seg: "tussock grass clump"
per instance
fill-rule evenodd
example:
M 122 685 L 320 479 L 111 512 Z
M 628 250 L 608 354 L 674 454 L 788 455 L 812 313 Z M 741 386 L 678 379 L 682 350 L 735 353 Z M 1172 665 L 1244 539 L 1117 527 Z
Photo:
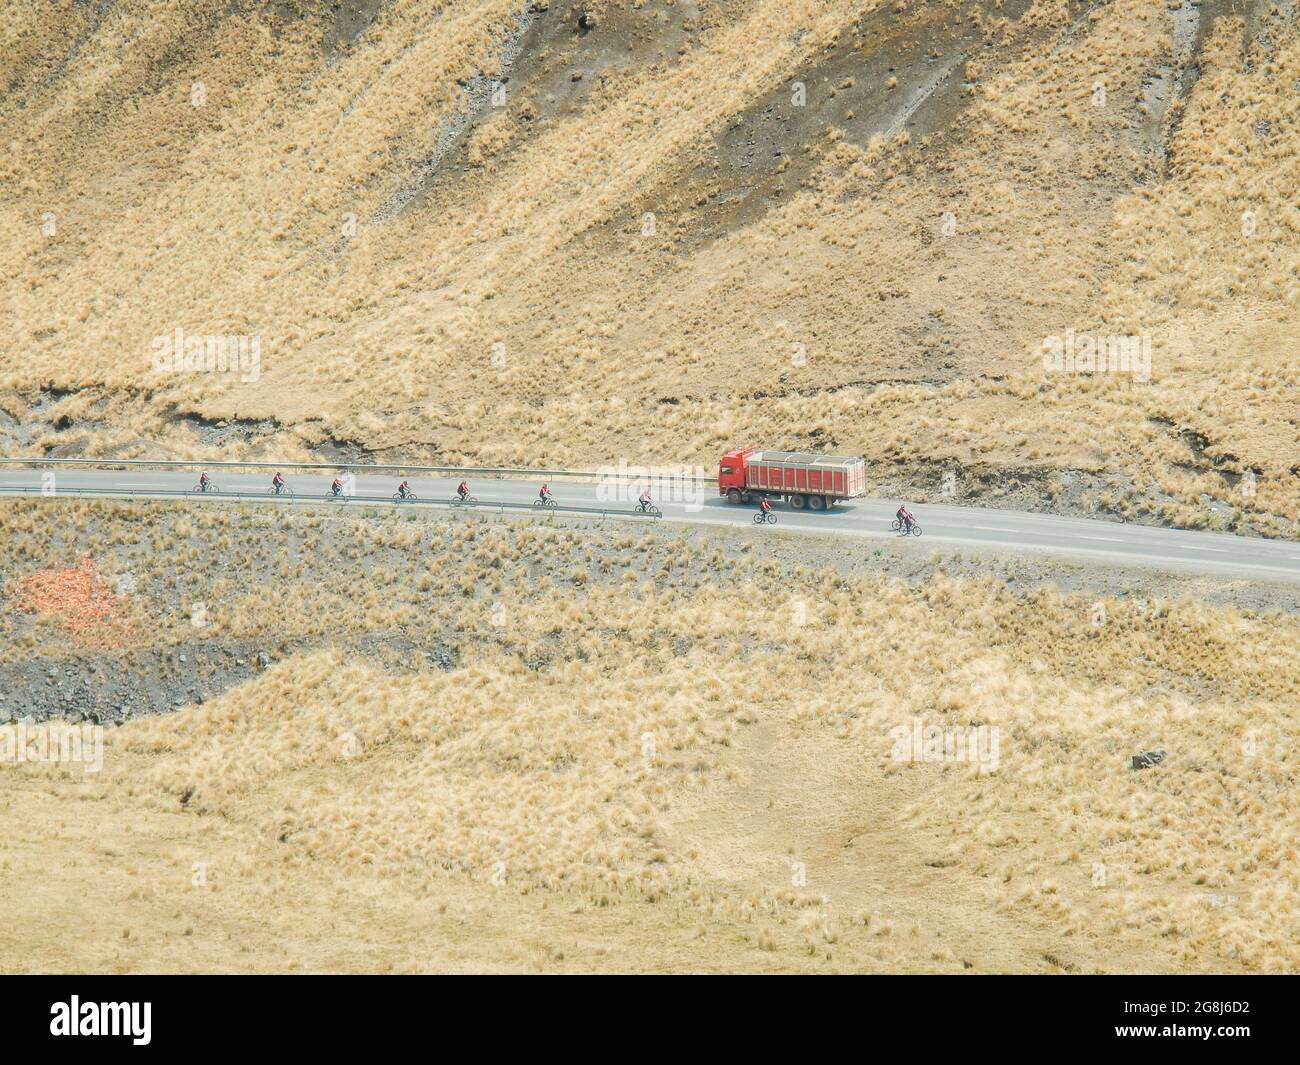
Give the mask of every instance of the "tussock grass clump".
M 727 732 L 728 707 L 653 691 L 629 714 L 630 695 L 650 680 L 642 667 L 603 677 L 604 665 L 572 662 L 542 675 L 510 665 L 395 680 L 377 670 L 323 653 L 289 661 L 220 701 L 188 713 L 142 721 L 119 734 L 127 749 L 156 756 L 143 791 L 165 794 L 195 813 L 231 815 L 244 800 L 277 782 L 296 793 L 292 808 L 266 812 L 257 827 L 317 860 L 368 867 L 392 874 L 458 872 L 485 882 L 504 876 L 514 888 L 573 889 L 591 897 L 658 894 L 683 875 L 679 859 L 665 850 L 656 821 L 687 772 L 718 771 L 718 739 Z M 646 754 L 645 733 L 664 749 Z

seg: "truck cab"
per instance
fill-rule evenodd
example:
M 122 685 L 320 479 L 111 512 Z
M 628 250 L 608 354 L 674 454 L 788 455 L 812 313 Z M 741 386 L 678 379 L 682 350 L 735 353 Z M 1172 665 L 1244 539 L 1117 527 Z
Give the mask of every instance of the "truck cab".
M 752 453 L 754 449 L 741 449 L 724 454 L 720 461 L 718 482 L 720 495 L 726 496 L 730 488 L 743 493 L 746 489 L 746 471 L 745 458 Z

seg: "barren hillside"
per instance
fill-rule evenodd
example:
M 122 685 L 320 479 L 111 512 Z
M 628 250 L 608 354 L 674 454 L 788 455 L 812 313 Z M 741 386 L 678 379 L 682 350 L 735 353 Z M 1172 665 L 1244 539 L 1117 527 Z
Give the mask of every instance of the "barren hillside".
M 14 0 L 0 12 L 0 233 L 0 451 L 61 454 L 308 455 L 588 466 L 622 458 L 712 464 L 724 445 L 812 446 L 867 454 L 876 489 L 925 499 L 949 491 L 990 500 L 1027 486 L 1036 505 L 1293 536 L 1300 511 L 1300 219 L 1297 215 L 1300 39 L 1292 3 L 1141 0 L 1080 3 L 753 0 L 241 2 Z M 1054 373 L 1043 365 L 1044 342 L 1064 335 L 1146 337 L 1151 373 Z M 159 371 L 157 339 L 182 335 L 256 338 L 260 361 L 252 374 Z
M 1294 972 L 1297 967 L 1295 752 L 1300 674 L 1300 621 L 1290 589 L 1246 589 L 1239 582 L 1167 581 L 1015 559 L 997 573 L 900 541 L 858 560 L 819 538 L 738 537 L 728 531 L 443 520 L 373 515 L 45 501 L 17 503 L 4 512 L 0 570 L 18 575 L 0 599 L 0 716 L 43 725 L 52 709 L 108 725 L 98 773 L 78 765 L 0 764 L 0 907 L 24 918 L 0 924 L 0 969 L 77 971 L 440 971 Z M 957 750 L 947 740 L 975 728 L 991 741 Z M 1158 744 L 1167 757 L 1137 770 L 1130 757 Z M 899 747 L 899 738 L 933 731 L 939 746 Z

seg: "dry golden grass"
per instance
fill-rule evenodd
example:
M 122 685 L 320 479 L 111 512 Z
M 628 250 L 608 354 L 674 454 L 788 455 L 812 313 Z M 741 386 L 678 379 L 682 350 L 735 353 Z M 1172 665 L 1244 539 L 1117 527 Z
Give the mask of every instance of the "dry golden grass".
M 350 522 L 342 534 L 304 514 L 299 524 L 228 513 L 149 522 L 147 509 L 87 506 L 77 544 L 121 565 L 157 531 L 201 557 L 213 640 L 265 634 L 264 646 L 314 633 L 324 639 L 211 702 L 113 728 L 101 776 L 35 766 L 0 766 L 0 901 L 29 915 L 0 931 L 0 965 L 7 969 L 327 969 L 1028 971 L 1293 971 L 1299 967 L 1296 889 L 1295 735 L 1300 711 L 1300 625 L 1293 614 L 1257 615 L 1191 601 L 1142 603 L 1031 591 L 937 575 L 916 585 L 870 572 L 832 577 L 744 551 L 711 552 L 686 540 L 558 528 Z M 891 730 L 916 718 L 935 726 L 991 725 L 1001 730 L 999 768 L 894 761 Z M 177 603 L 196 593 L 140 571 L 135 596 L 141 644 L 197 639 Z M 357 634 L 392 640 L 432 631 L 455 641 L 460 664 L 447 672 L 356 649 Z M 22 574 L 61 549 L 54 522 L 11 533 L 5 571 Z M 305 551 L 335 577 L 289 571 L 260 599 L 246 590 L 265 562 Z M 1133 772 L 1129 756 L 1159 744 L 1169 753 L 1158 767 Z M 382 582 L 389 547 L 407 559 L 399 581 Z M 59 653 L 61 635 L 41 630 L 36 650 Z M 217 560 L 248 572 L 242 588 Z
M 280 419 L 277 454 L 301 454 L 330 437 L 460 461 L 588 465 L 619 455 L 709 463 L 737 441 L 864 452 L 877 470 L 911 470 L 918 493 L 935 469 L 1111 471 L 1127 483 L 1115 510 L 1146 499 L 1154 516 L 1192 526 L 1211 520 L 1206 499 L 1240 507 L 1256 528 L 1291 536 L 1300 513 L 1296 264 L 1300 241 L 1287 197 L 1300 179 L 1294 140 L 1300 51 L 1294 20 L 1273 19 L 1268 34 L 1227 17 L 1208 28 L 1193 89 L 1160 120 L 1142 100 L 1152 74 L 1177 62 L 1164 0 L 1112 0 L 1071 26 L 1061 4 L 1035 4 L 1021 21 L 984 11 L 979 32 L 996 47 L 964 67 L 963 103 L 932 138 L 878 137 L 863 146 L 834 128 L 781 147 L 803 176 L 786 193 L 762 201 L 774 174 L 736 171 L 714 141 L 767 106 L 788 109 L 790 83 L 804 77 L 814 109 L 831 90 L 873 108 L 895 90 L 870 72 L 909 36 L 936 42 L 977 13 L 944 3 L 913 4 L 873 24 L 874 1 L 754 0 L 708 11 L 668 57 L 647 51 L 677 14 L 657 4 L 601 6 L 602 26 L 584 45 L 555 30 L 546 55 L 523 55 L 504 107 L 474 114 L 465 157 L 399 214 L 389 214 L 466 101 L 455 80 L 496 69 L 519 6 L 506 0 L 387 4 L 358 44 L 322 61 L 323 13 L 287 22 L 261 11 L 223 18 L 215 4 L 124 3 L 91 29 L 81 14 L 26 0 L 9 6 L 0 28 L 15 89 L 0 106 L 0 136 L 13 195 L 0 210 L 8 241 L 4 276 L 7 407 L 21 414 L 37 385 L 85 388 L 46 412 L 93 420 L 71 436 L 96 451 L 208 453 L 172 410 Z M 176 329 L 262 336 L 262 377 L 244 384 L 204 375 L 161 379 L 149 372 L 150 338 Z M 1052 378 L 1039 365 L 1042 338 L 1068 330 L 1152 336 L 1153 380 Z M 580 101 L 556 100 L 555 82 L 609 36 L 627 35 L 627 60 L 593 59 Z M 848 41 L 861 61 L 855 76 L 821 84 L 819 70 Z M 86 45 L 76 54 L 23 28 L 46 18 Z M 190 105 L 193 82 L 206 85 L 206 106 Z M 1237 477 L 1251 470 L 1255 494 L 1237 491 Z M 54 237 L 39 228 L 46 211 L 58 219 Z M 716 214 L 736 197 L 749 214 Z M 956 233 L 940 235 L 943 213 L 953 213 Z

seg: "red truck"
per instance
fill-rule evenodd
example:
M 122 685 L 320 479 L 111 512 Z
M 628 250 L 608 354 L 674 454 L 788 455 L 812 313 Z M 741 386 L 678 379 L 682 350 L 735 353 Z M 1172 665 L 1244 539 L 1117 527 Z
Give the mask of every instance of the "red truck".
M 836 501 L 863 495 L 866 490 L 865 458 L 857 457 L 781 451 L 742 449 L 725 454 L 719 462 L 719 493 L 733 503 L 747 503 L 760 498 L 785 498 L 794 509 L 828 510 Z

